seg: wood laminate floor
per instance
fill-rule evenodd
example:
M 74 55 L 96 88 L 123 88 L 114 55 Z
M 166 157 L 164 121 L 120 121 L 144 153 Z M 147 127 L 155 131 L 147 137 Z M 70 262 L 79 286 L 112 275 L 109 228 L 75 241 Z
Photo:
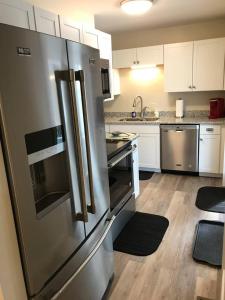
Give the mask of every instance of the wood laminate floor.
M 168 174 L 154 174 L 150 180 L 146 181 L 140 181 L 141 189 L 141 194 L 137 201 L 137 210 L 143 212 L 162 215 L 168 218 L 170 222 L 169 227 L 159 248 L 154 254 L 146 257 L 141 257 L 115 252 L 115 277 L 109 295 L 109 300 L 191 300 L 196 299 L 196 295 L 208 298 L 215 299 L 216 291 L 216 284 L 218 273 L 217 269 L 209 266 L 197 263 L 192 258 L 192 250 L 195 228 L 198 221 L 202 219 L 224 221 L 224 214 L 210 213 L 199 210 L 195 205 L 196 195 L 199 188 L 203 186 L 221 186 L 221 179 L 172 175 Z

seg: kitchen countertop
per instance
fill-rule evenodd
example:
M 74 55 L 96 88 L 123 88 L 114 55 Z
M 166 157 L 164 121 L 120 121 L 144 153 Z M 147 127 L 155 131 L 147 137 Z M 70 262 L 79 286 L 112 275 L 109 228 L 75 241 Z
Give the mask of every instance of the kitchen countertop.
M 187 117 L 182 118 L 168 117 L 160 117 L 159 120 L 155 121 L 120 121 L 121 117 L 111 117 L 113 118 L 107 117 L 105 120 L 105 124 L 119 124 L 128 125 L 126 124 L 135 125 L 133 124 L 142 125 L 151 125 L 170 124 L 201 124 L 220 125 L 225 125 L 225 118 L 215 119 L 210 119 L 207 117 L 191 117 L 193 118 Z

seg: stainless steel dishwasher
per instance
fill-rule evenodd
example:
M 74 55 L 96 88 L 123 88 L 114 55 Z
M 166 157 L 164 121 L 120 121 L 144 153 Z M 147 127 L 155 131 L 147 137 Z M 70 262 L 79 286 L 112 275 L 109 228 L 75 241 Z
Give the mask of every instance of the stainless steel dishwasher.
M 196 173 L 199 172 L 198 153 L 199 155 L 199 125 L 161 125 L 161 167 L 162 171 L 179 171 Z

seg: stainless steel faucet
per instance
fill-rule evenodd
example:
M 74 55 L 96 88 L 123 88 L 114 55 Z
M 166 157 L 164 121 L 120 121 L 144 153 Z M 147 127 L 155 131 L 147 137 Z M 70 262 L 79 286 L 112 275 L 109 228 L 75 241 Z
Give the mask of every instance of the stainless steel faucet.
M 141 104 L 141 107 L 140 116 L 143 120 L 143 98 L 140 96 L 136 96 L 134 99 L 133 103 L 133 107 L 137 107 L 137 105 L 140 101 Z M 139 100 L 139 101 L 136 100 L 140 99 Z
M 149 106 L 145 106 L 142 111 L 142 113 L 144 119 L 147 112 L 148 108 L 149 109 L 151 108 Z

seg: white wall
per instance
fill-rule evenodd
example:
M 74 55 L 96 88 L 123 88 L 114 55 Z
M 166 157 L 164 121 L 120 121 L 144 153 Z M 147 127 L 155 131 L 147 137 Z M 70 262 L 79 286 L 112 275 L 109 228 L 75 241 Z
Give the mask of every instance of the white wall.
M 5 169 L 2 152 L 1 143 L 0 146 L 0 300 L 25 300 L 27 299 L 20 258 L 15 228 L 8 187 L 6 177 Z
M 105 102 L 104 106 L 105 112 L 131 112 L 133 109 L 132 105 L 134 97 L 138 95 L 142 95 L 144 102 L 144 106 L 149 106 L 154 102 L 154 106 L 157 110 L 174 111 L 175 109 L 175 103 L 176 99 L 180 98 L 184 99 L 185 103 L 185 110 L 209 110 L 209 99 L 215 97 L 225 97 L 225 92 L 197 92 L 175 93 L 168 93 L 164 92 L 164 71 L 163 67 L 158 67 L 156 74 L 151 74 L 140 73 L 143 71 L 134 71 L 130 69 L 119 69 L 120 77 L 121 95 L 115 97 L 115 101 Z M 140 111 L 140 107 L 138 107 L 136 111 Z

